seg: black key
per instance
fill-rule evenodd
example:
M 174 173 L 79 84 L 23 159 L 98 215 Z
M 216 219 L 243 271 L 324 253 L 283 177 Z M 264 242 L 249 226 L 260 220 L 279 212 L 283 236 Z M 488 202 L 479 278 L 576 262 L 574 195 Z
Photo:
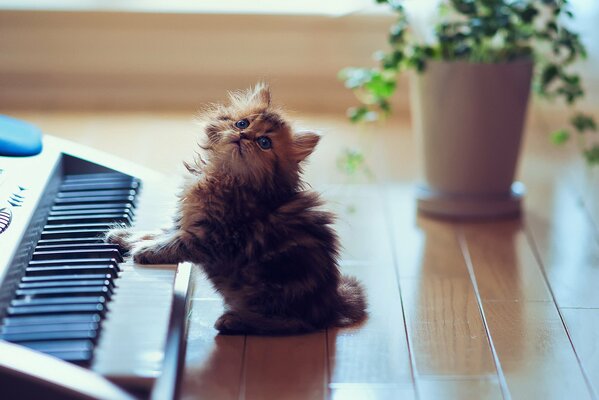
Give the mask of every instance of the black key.
M 63 181 L 70 181 L 83 179 L 86 180 L 105 179 L 109 178 L 114 179 L 125 179 L 127 178 L 132 179 L 133 177 L 124 173 L 115 171 L 109 171 L 111 172 L 105 171 L 107 172 L 90 173 L 72 174 L 68 174 L 63 177 Z
M 109 196 L 135 196 L 136 194 L 135 190 L 125 189 L 119 189 L 115 190 L 96 190 L 74 191 L 59 192 L 56 198 L 70 198 L 79 197 L 96 196 L 100 197 Z
M 65 211 L 88 210 L 93 210 L 109 208 L 132 209 L 131 203 L 123 202 L 118 203 L 107 203 L 97 204 L 89 203 L 91 204 L 69 205 L 54 205 L 50 211 Z
M 41 239 L 51 239 L 74 238 L 103 238 L 104 234 L 106 233 L 106 229 L 77 229 L 73 230 L 44 230 L 41 235 Z
M 51 251 L 35 251 L 32 257 L 32 261 L 45 260 L 62 260 L 67 264 L 69 260 L 94 259 L 100 259 L 107 260 L 114 259 L 118 262 L 122 262 L 123 259 L 119 250 L 113 249 L 87 250 L 73 250 Z
M 88 265 L 105 264 L 112 265 L 119 269 L 117 259 L 111 258 L 80 258 L 78 259 L 68 259 L 46 260 L 34 260 L 30 261 L 29 266 L 32 267 L 57 266 L 75 266 Z
M 70 184 L 80 182 L 86 181 L 90 181 L 95 182 L 103 180 L 124 180 L 140 182 L 139 178 L 123 173 L 119 173 L 110 175 L 100 174 L 96 175 L 92 174 L 70 174 L 63 177 L 63 185 L 65 181 Z
M 104 312 L 106 308 L 104 304 L 100 303 L 101 304 L 82 304 L 60 305 L 32 306 L 10 307 L 8 309 L 8 315 L 11 317 L 17 316 L 32 315 L 67 314 L 72 313 L 72 314 L 87 313 L 100 313 Z
M 92 356 L 92 351 L 59 351 L 57 352 L 53 351 L 51 352 L 49 351 L 44 353 L 60 359 L 65 361 L 83 366 L 87 365 L 91 362 Z
M 26 276 L 22 277 L 21 282 L 37 282 L 60 281 L 80 280 L 93 279 L 112 279 L 112 276 L 108 274 L 82 274 L 80 275 L 65 275 L 33 276 Z
M 68 287 L 91 286 L 107 286 L 113 289 L 114 285 L 111 280 L 80 280 L 64 281 L 60 281 L 42 282 L 21 282 L 18 287 L 20 289 L 46 288 L 55 287 Z
M 101 314 L 97 312 L 92 312 L 90 313 L 66 313 L 51 315 L 29 316 L 13 316 L 4 318 L 2 322 L 4 326 L 18 326 L 44 324 L 65 323 L 92 323 L 101 321 Z
M 119 177 L 115 176 L 111 177 L 93 177 L 77 179 L 73 179 L 69 178 L 63 179 L 62 185 L 90 184 L 96 183 L 97 184 L 107 182 L 135 182 L 139 185 L 141 185 L 140 179 L 129 176 L 124 175 Z
M 98 334 L 98 330 L 83 330 L 81 331 L 71 331 L 49 332 L 34 332 L 28 333 L 0 334 L 0 339 L 2 339 L 15 343 L 26 341 L 33 341 L 64 340 L 83 340 L 87 339 L 94 340 Z
M 68 244 L 60 245 L 62 244 L 44 245 L 45 244 L 39 245 L 35 248 L 35 251 L 58 251 L 81 250 L 88 250 L 92 251 L 97 250 L 105 250 L 112 249 L 119 250 L 119 246 L 117 244 L 107 243 L 86 243 L 84 244 Z
M 63 183 L 59 189 L 61 192 L 78 191 L 102 190 L 111 189 L 115 190 L 124 189 L 137 190 L 139 186 L 139 182 L 132 179 L 108 179 L 104 180 L 72 182 Z
M 105 303 L 106 299 L 101 296 L 73 296 L 71 297 L 60 297 L 38 298 L 13 299 L 9 305 L 13 307 L 26 306 L 53 305 L 60 304 L 96 304 Z
M 26 267 L 26 276 L 42 276 L 55 275 L 86 274 L 110 274 L 112 278 L 116 278 L 118 274 L 118 270 L 116 266 L 112 265 L 105 265 L 100 264 L 96 265 L 78 265 L 56 266 Z
M 87 238 L 83 237 L 77 238 L 67 238 L 47 239 L 43 239 L 38 241 L 38 246 L 53 245 L 68 245 L 91 244 L 96 244 L 105 243 L 104 238 L 104 234 L 97 237 L 91 237 Z
M 110 298 L 112 291 L 108 286 L 97 285 L 99 286 L 86 286 L 62 288 L 45 288 L 23 289 L 16 289 L 16 296 L 20 296 L 25 297 L 25 296 L 38 297 L 59 297 L 61 296 L 102 295 Z
M 110 229 L 116 225 L 113 223 L 73 223 L 71 224 L 55 224 L 57 225 L 49 224 L 43 227 L 44 231 L 52 232 L 52 231 L 56 230 L 60 231 L 64 230 L 87 229 L 102 229 L 106 231 Z
M 130 195 L 126 196 L 90 196 L 67 198 L 56 198 L 54 205 L 74 205 L 91 203 L 94 204 L 107 204 L 114 203 L 123 202 L 131 204 L 135 206 L 135 195 Z
M 52 216 L 48 217 L 47 222 L 48 225 L 55 225 L 72 224 L 70 223 L 79 224 L 111 223 L 131 225 L 132 221 L 130 215 L 121 213 L 116 213 L 114 214 L 80 215 Z
M 131 207 L 127 208 L 122 207 L 120 208 L 107 208 L 85 209 L 65 210 L 61 210 L 51 211 L 49 215 L 52 217 L 60 216 L 81 215 L 86 215 L 109 214 L 126 214 L 132 217 L 133 213 Z
M 5 334 L 25 333 L 40 332 L 50 332 L 73 331 L 92 330 L 96 330 L 99 328 L 99 324 L 95 322 L 90 323 L 81 323 L 67 324 L 63 323 L 57 324 L 40 324 L 36 325 L 14 326 L 3 326 L 0 331 L 0 333 Z
M 71 259 L 49 260 L 33 260 L 29 262 L 29 267 L 49 267 L 72 266 L 101 265 L 110 265 L 114 266 L 118 270 L 120 270 L 117 259 L 111 258 L 112 259 L 104 258 L 90 258 L 88 259 Z

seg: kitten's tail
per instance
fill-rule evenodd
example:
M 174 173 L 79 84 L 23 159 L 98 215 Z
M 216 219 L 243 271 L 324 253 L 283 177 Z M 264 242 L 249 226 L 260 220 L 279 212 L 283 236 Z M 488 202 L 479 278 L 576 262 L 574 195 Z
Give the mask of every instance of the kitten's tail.
M 337 290 L 341 301 L 340 309 L 338 314 L 337 325 L 341 327 L 350 325 L 362 321 L 366 316 L 366 311 L 367 305 L 364 288 L 356 278 L 352 276 L 341 276 L 340 282 Z

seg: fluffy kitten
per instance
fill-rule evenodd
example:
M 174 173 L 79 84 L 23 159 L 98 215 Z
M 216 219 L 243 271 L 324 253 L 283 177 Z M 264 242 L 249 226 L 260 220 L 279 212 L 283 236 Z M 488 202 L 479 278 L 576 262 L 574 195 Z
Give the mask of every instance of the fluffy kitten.
M 311 132 L 294 132 L 279 111 L 271 106 L 269 89 L 261 83 L 252 90 L 231 94 L 229 106 L 215 105 L 202 115 L 205 125 L 207 161 L 200 160 L 192 166 L 185 164 L 191 174 L 179 197 L 178 212 L 171 227 L 158 234 L 138 234 L 123 229 L 111 231 L 106 239 L 129 249 L 134 260 L 139 263 L 176 263 L 184 260 L 200 264 L 215 288 L 224 298 L 227 310 L 214 326 L 222 333 L 284 334 L 312 331 L 334 326 L 345 326 L 362 320 L 365 316 L 366 303 L 362 287 L 353 277 L 341 276 L 337 264 L 339 242 L 332 228 L 333 214 L 319 209 L 322 202 L 317 194 L 304 189 L 300 178 L 301 164 L 314 149 L 321 137 Z

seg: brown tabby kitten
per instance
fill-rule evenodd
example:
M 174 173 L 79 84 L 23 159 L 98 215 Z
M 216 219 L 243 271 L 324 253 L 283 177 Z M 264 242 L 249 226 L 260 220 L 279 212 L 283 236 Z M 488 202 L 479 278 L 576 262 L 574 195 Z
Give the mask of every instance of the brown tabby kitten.
M 322 202 L 317 194 L 304 189 L 300 178 L 301 164 L 314 149 L 321 137 L 311 132 L 293 132 L 279 111 L 271 106 L 269 89 L 260 83 L 252 90 L 231 94 L 229 106 L 214 106 L 203 114 L 207 143 L 205 147 L 209 158 L 187 166 L 190 176 L 179 197 L 178 210 L 173 226 L 157 234 L 137 234 L 125 229 L 117 229 L 108 233 L 107 240 L 129 249 L 134 260 L 139 263 L 172 263 L 191 261 L 201 266 L 217 291 L 223 295 L 227 310 L 216 322 L 215 327 L 223 333 L 284 334 L 305 332 L 336 326 L 345 326 L 364 319 L 366 305 L 363 288 L 354 277 L 340 276 L 337 264 L 339 246 L 337 236 L 331 227 L 333 214 L 319 209 Z

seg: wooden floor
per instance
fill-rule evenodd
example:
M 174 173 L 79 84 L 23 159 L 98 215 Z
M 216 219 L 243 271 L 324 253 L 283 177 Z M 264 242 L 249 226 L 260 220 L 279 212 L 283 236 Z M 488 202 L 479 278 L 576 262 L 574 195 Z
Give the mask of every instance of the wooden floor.
M 325 196 L 340 218 L 337 227 L 344 247 L 341 263 L 344 272 L 356 275 L 368 288 L 370 318 L 363 324 L 350 329 L 333 329 L 308 335 L 276 338 L 218 336 L 212 325 L 223 309 L 221 300 L 203 279 L 194 299 L 182 398 L 187 399 L 522 399 L 596 399 L 599 395 L 599 173 L 586 171 L 574 152 L 550 146 L 546 133 L 565 116 L 534 109 L 529 119 L 519 177 L 528 188 L 524 215 L 518 219 L 481 223 L 448 222 L 427 218 L 416 214 L 413 192 L 418 176 L 418 156 L 407 118 L 396 118 L 395 122 L 369 130 L 352 127 L 340 116 L 296 116 L 301 126 L 322 128 L 325 138 L 307 171 L 308 181 Z M 165 114 L 82 114 L 21 112 L 11 114 L 38 123 L 46 132 L 101 149 L 174 175 L 182 158 L 190 158 L 197 133 L 188 112 Z M 336 156 L 344 146 L 359 146 L 366 149 L 374 181 L 361 177 L 348 178 L 335 170 Z

